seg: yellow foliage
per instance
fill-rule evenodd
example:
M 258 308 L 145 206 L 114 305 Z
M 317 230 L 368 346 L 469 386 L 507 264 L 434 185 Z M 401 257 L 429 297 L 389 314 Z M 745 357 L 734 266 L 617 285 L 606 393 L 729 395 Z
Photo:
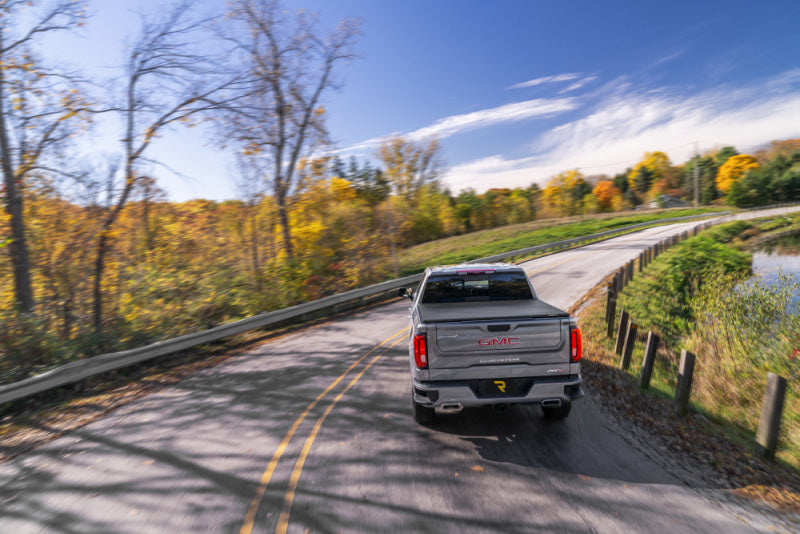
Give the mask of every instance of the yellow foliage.
M 729 158 L 720 168 L 717 175 L 716 182 L 717 188 L 722 192 L 726 194 L 729 192 L 734 183 L 738 181 L 750 170 L 759 168 L 759 165 L 755 158 L 746 154 L 741 154 Z
M 546 206 L 553 210 L 556 215 L 571 215 L 575 210 L 575 206 L 576 200 L 574 194 L 575 189 L 584 179 L 583 174 L 576 170 L 569 170 L 561 173 L 550 179 L 542 194 L 542 199 Z
M 351 183 L 347 180 L 336 177 L 331 177 L 329 184 L 332 199 L 338 202 L 352 201 L 356 200 L 357 196 L 356 192 Z
M 652 180 L 651 185 L 658 181 L 659 179 L 664 177 L 671 164 L 669 157 L 664 152 L 658 151 L 644 153 L 643 159 L 634 167 L 633 171 L 629 173 L 628 178 L 630 187 L 635 188 L 635 178 L 642 167 L 646 168 L 652 175 Z

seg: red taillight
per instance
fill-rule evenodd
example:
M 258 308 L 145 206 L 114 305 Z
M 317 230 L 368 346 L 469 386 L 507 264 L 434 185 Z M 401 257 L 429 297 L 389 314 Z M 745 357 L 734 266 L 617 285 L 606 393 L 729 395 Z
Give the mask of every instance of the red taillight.
M 573 363 L 579 361 L 582 357 L 582 336 L 581 332 L 579 328 L 576 327 L 571 329 L 571 360 Z
M 428 365 L 427 355 L 426 336 L 425 334 L 416 334 L 413 341 L 414 347 L 414 354 L 416 366 L 419 369 L 427 369 Z

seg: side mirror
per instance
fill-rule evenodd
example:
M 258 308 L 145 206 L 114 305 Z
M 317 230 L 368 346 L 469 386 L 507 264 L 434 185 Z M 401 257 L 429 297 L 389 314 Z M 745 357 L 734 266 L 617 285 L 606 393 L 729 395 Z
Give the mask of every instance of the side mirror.
M 406 287 L 402 287 L 397 290 L 397 293 L 398 297 L 411 299 L 413 294 L 413 290 L 410 288 Z

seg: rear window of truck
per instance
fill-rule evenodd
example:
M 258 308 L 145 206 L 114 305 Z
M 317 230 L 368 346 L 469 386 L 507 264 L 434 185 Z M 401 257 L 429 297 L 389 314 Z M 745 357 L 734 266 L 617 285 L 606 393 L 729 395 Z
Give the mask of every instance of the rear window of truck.
M 422 303 L 442 303 L 487 300 L 532 300 L 533 296 L 525 274 L 514 272 L 507 273 L 499 272 L 479 274 L 434 274 L 428 278 L 422 298 Z

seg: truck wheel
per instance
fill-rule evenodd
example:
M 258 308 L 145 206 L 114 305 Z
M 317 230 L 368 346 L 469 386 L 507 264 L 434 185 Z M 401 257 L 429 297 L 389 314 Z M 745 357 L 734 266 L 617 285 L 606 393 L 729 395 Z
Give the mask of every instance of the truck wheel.
M 413 396 L 413 390 L 412 393 L 412 403 L 414 418 L 417 423 L 422 424 L 428 424 L 434 422 L 435 412 L 434 408 L 430 407 L 424 406 L 414 401 Z
M 545 419 L 554 420 L 561 420 L 566 418 L 569 414 L 571 410 L 571 403 L 565 403 L 558 407 L 542 407 L 542 411 Z

